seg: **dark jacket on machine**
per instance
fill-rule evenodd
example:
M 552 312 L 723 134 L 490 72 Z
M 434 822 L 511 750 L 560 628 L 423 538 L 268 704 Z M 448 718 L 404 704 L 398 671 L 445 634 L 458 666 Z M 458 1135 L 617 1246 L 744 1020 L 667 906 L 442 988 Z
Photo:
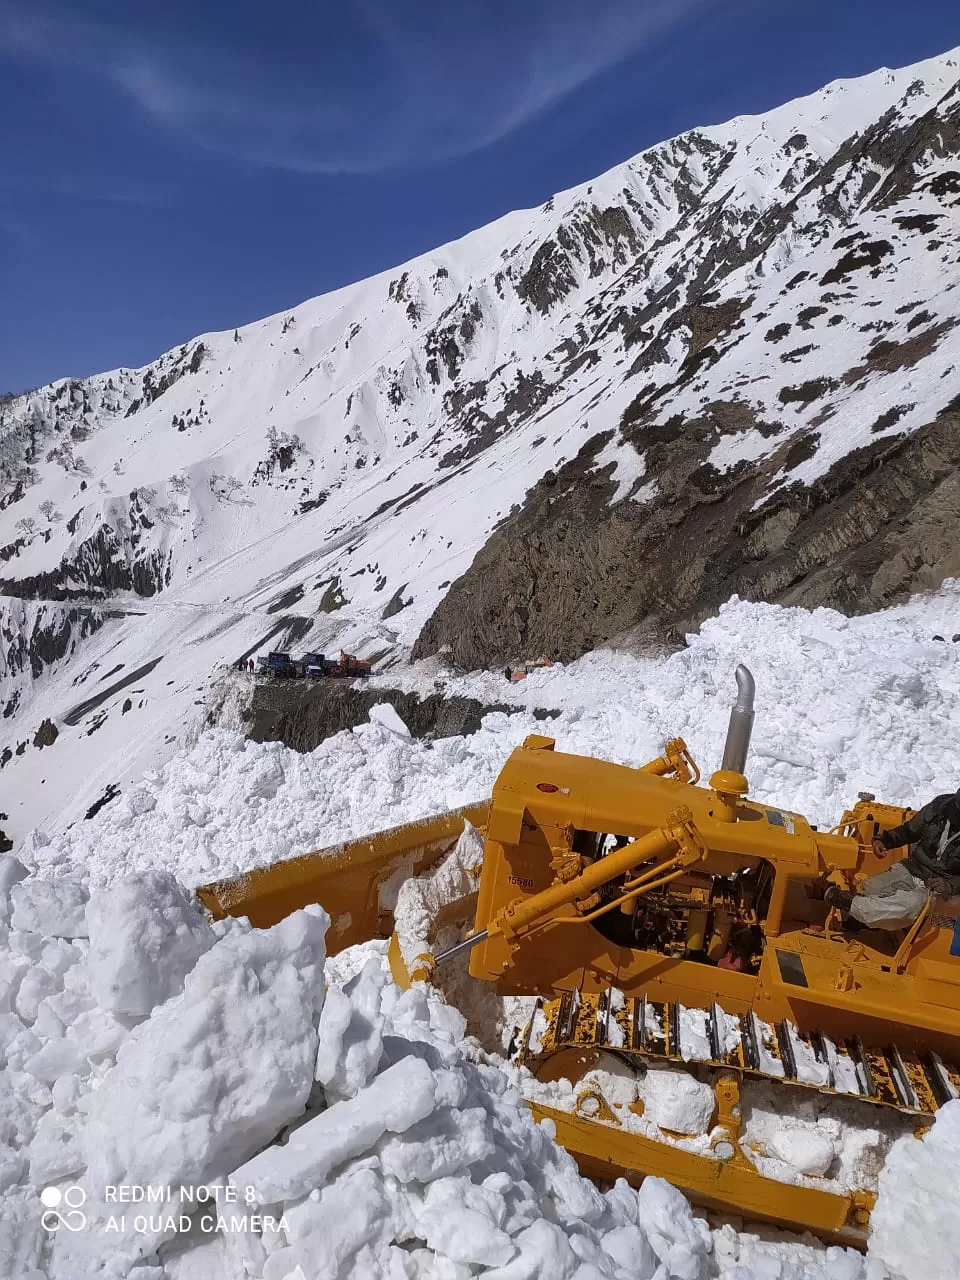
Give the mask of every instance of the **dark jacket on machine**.
M 877 835 L 877 839 L 887 849 L 894 849 L 904 845 L 910 845 L 910 851 L 903 863 L 911 873 L 925 882 L 937 877 L 943 878 L 951 883 L 955 891 L 960 892 L 960 792 L 936 796 L 905 823 Z

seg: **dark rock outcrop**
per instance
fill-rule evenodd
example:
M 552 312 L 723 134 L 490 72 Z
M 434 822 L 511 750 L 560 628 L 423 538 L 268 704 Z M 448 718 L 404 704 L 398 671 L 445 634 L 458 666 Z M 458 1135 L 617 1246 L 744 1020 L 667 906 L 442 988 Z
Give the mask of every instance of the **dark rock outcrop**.
M 474 699 L 447 696 L 440 691 L 421 699 L 417 694 L 382 688 L 353 688 L 350 684 L 331 681 L 292 681 L 258 683 L 248 710 L 249 736 L 256 741 L 280 741 L 293 750 L 309 753 L 327 738 L 345 729 L 367 722 L 371 706 L 386 702 L 392 705 L 415 738 L 437 738 L 474 733 L 480 728 L 482 717 L 492 711 L 516 711 L 521 709 L 504 703 L 486 705 Z M 559 713 L 545 710 L 534 713 L 539 718 L 548 718 Z
M 849 453 L 812 484 L 792 483 L 765 497 L 779 466 L 802 458 L 803 440 L 795 436 L 766 459 L 741 464 L 722 477 L 701 460 L 711 438 L 689 426 L 670 443 L 670 465 L 659 495 L 643 506 L 626 501 L 609 506 L 614 484 L 593 463 L 605 437 L 598 437 L 557 473 L 549 473 L 531 490 L 522 509 L 502 525 L 451 589 L 421 632 L 413 656 L 424 657 L 448 644 L 452 658 L 467 669 L 545 652 L 567 660 L 609 640 L 629 636 L 675 642 L 731 596 L 811 607 L 826 605 L 854 614 L 892 605 L 960 573 L 960 412 L 957 408 L 912 435 L 884 439 Z

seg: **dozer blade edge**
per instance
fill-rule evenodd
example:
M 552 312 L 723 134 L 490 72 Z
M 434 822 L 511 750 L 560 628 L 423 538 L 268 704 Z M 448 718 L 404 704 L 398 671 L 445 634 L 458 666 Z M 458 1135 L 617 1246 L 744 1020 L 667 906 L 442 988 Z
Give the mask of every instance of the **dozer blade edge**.
M 256 928 L 268 928 L 307 905 L 321 904 L 332 918 L 327 937 L 327 954 L 376 938 L 389 939 L 393 928 L 393 909 L 401 880 L 420 875 L 437 862 L 456 844 L 467 822 L 479 827 L 486 824 L 489 802 L 484 801 L 321 849 L 202 886 L 194 892 L 215 919 L 245 915 Z

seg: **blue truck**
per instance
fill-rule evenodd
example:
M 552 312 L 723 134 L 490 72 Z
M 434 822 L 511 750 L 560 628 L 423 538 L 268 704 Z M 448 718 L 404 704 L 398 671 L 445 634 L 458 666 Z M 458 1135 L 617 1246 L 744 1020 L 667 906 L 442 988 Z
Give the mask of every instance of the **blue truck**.
M 257 664 L 259 673 L 271 675 L 276 678 L 293 678 L 301 674 L 299 664 L 295 663 L 287 652 L 274 651 L 269 653 L 266 657 L 259 657 Z

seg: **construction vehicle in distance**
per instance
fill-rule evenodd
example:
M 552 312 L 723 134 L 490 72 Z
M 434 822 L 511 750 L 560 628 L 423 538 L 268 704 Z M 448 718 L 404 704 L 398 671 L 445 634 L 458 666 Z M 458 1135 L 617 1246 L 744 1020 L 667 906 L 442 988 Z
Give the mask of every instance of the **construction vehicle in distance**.
M 552 1120 L 558 1141 L 574 1155 L 583 1172 L 601 1181 L 659 1174 L 708 1207 L 815 1232 L 827 1240 L 863 1244 L 874 1195 L 778 1181 L 764 1175 L 741 1143 L 741 1091 L 751 1082 L 768 1082 L 800 1099 L 823 1095 L 858 1103 L 869 1117 L 896 1111 L 920 1132 L 940 1105 L 960 1094 L 960 901 L 930 901 L 908 930 L 844 932 L 823 896 L 830 883 L 854 890 L 901 858 L 903 850 L 874 854 L 874 835 L 902 823 L 911 811 L 862 797 L 829 832 L 819 831 L 796 813 L 750 801 L 744 772 L 753 719 L 753 679 L 742 666 L 722 763 L 705 787 L 683 740 L 669 741 L 661 757 L 637 769 L 557 752 L 552 739 L 532 735 L 506 761 L 488 802 L 205 886 L 198 895 L 215 916 L 244 915 L 264 927 L 306 903 L 321 902 L 332 916 L 329 950 L 392 933 L 393 918 L 380 889 L 399 875 L 423 876 L 449 853 L 468 821 L 484 833 L 477 891 L 443 904 L 422 952 L 409 964 L 394 937 L 389 958 L 397 981 L 440 980 L 445 968 L 469 958 L 469 974 L 503 996 L 537 996 L 536 1016 L 516 1031 L 514 1057 L 540 1081 L 579 1081 L 604 1062 L 637 1073 L 667 1062 L 713 1088 L 715 1104 L 707 1151 L 638 1131 L 617 1114 L 593 1076 L 569 1111 L 531 1101 L 535 1115 Z M 435 955 L 435 936 L 458 922 L 463 939 Z
M 276 651 L 257 659 L 257 670 L 259 674 L 265 674 L 280 679 L 296 678 L 302 673 L 298 664 L 294 663 L 289 653 Z
M 369 676 L 372 668 L 371 662 L 341 651 L 337 662 L 321 654 L 310 652 L 295 660 L 287 652 L 272 652 L 256 661 L 258 673 L 281 679 L 296 678 L 363 678 Z

